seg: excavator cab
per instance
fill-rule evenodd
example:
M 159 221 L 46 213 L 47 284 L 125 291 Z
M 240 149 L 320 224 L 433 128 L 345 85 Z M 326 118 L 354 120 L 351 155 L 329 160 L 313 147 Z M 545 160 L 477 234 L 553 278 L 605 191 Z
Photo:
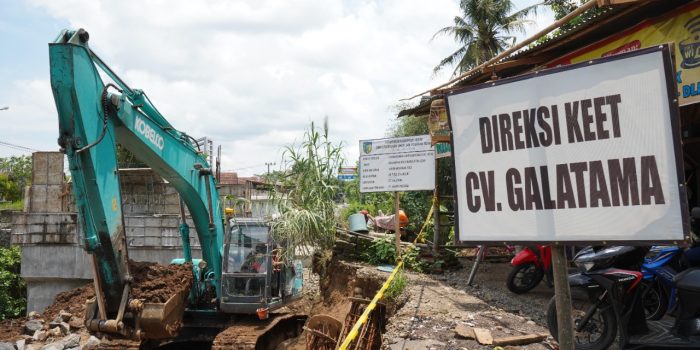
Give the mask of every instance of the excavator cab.
M 300 260 L 288 261 L 283 260 L 283 253 L 286 247 L 280 245 L 272 238 L 269 225 L 265 220 L 257 218 L 237 218 L 232 220 L 230 227 L 225 238 L 222 274 L 222 296 L 219 309 L 227 313 L 237 313 L 254 314 L 261 310 L 269 311 L 283 306 L 301 296 L 303 276 L 303 266 Z

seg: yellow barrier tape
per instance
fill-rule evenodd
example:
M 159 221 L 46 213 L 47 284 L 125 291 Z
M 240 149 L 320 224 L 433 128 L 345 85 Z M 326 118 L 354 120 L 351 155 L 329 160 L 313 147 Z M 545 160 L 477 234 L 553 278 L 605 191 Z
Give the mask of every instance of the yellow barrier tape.
M 367 321 L 369 314 L 373 311 L 377 304 L 381 299 L 399 270 L 403 267 L 403 261 L 400 259 L 398 263 L 387 280 L 376 294 L 370 303 L 356 322 L 340 346 L 338 350 L 346 350 L 352 341 L 357 337 L 360 327 Z M 429 212 L 419 233 L 413 242 L 414 246 L 428 224 L 429 219 L 432 215 L 434 206 L 432 204 Z M 432 201 L 435 203 L 436 197 L 433 197 Z

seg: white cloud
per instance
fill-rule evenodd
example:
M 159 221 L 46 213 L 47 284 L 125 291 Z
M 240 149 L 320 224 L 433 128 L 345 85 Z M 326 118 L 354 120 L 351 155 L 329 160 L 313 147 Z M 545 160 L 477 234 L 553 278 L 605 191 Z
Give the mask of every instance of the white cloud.
M 333 0 L 205 1 L 119 1 L 29 0 L 37 9 L 89 31 L 91 47 L 133 88 L 143 89 L 166 117 L 175 127 L 197 137 L 207 135 L 223 145 L 223 169 L 240 169 L 278 160 L 282 147 L 302 137 L 304 129 L 311 120 L 319 122 L 328 115 L 332 138 L 345 144 L 348 162 L 353 164 L 358 155 L 357 140 L 384 136 L 388 123 L 395 117 L 389 108 L 399 100 L 445 81 L 447 76 L 432 77 L 432 68 L 456 46 L 449 38 L 430 39 L 436 30 L 449 24 L 459 11 L 455 0 L 438 0 L 427 3 L 419 0 Z M 30 113 L 46 123 L 41 129 L 56 129 L 55 110 L 46 82 L 35 91 L 19 90 L 17 95 L 41 93 L 40 102 Z M 265 166 L 239 170 L 242 175 L 263 172 Z M 42 147 L 56 144 L 53 136 L 50 142 L 35 140 L 31 143 Z M 23 85 L 28 90 L 33 83 L 24 81 Z

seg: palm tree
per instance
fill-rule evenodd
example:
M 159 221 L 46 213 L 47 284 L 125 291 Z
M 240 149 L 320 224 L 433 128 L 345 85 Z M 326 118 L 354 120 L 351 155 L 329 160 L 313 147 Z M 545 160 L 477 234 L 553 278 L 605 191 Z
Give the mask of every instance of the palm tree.
M 453 76 L 460 74 L 469 70 L 488 60 L 515 43 L 515 38 L 511 33 L 524 31 L 525 25 L 532 22 L 526 19 L 527 15 L 534 11 L 540 4 L 533 5 L 515 12 L 513 3 L 509 0 L 460 0 L 460 6 L 463 15 L 454 17 L 454 25 L 443 28 L 433 35 L 433 39 L 438 36 L 444 34 L 453 36 L 455 40 L 462 45 L 459 49 L 444 59 L 432 71 L 436 73 L 447 66 L 454 66 Z

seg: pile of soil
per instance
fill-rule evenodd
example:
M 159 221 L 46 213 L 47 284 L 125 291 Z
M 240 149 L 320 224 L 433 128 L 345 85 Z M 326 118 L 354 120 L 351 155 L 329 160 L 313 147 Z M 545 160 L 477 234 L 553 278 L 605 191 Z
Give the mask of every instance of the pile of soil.
M 8 319 L 0 321 L 0 342 L 5 341 L 12 341 L 21 339 L 23 333 L 24 325 L 27 319 L 25 318 L 19 318 L 17 319 Z
M 42 315 L 46 321 L 50 321 L 59 315 L 60 311 L 66 311 L 77 317 L 82 318 L 85 312 L 85 302 L 89 299 L 95 296 L 94 288 L 92 283 L 90 283 L 78 288 L 59 293 L 55 298 L 53 303 L 47 307 Z
M 141 262 L 129 261 L 129 268 L 133 278 L 131 294 L 132 298 L 141 300 L 148 303 L 161 303 L 165 302 L 172 296 L 184 291 L 188 291 L 192 285 L 193 277 L 191 264 L 175 265 L 162 265 L 150 262 Z

